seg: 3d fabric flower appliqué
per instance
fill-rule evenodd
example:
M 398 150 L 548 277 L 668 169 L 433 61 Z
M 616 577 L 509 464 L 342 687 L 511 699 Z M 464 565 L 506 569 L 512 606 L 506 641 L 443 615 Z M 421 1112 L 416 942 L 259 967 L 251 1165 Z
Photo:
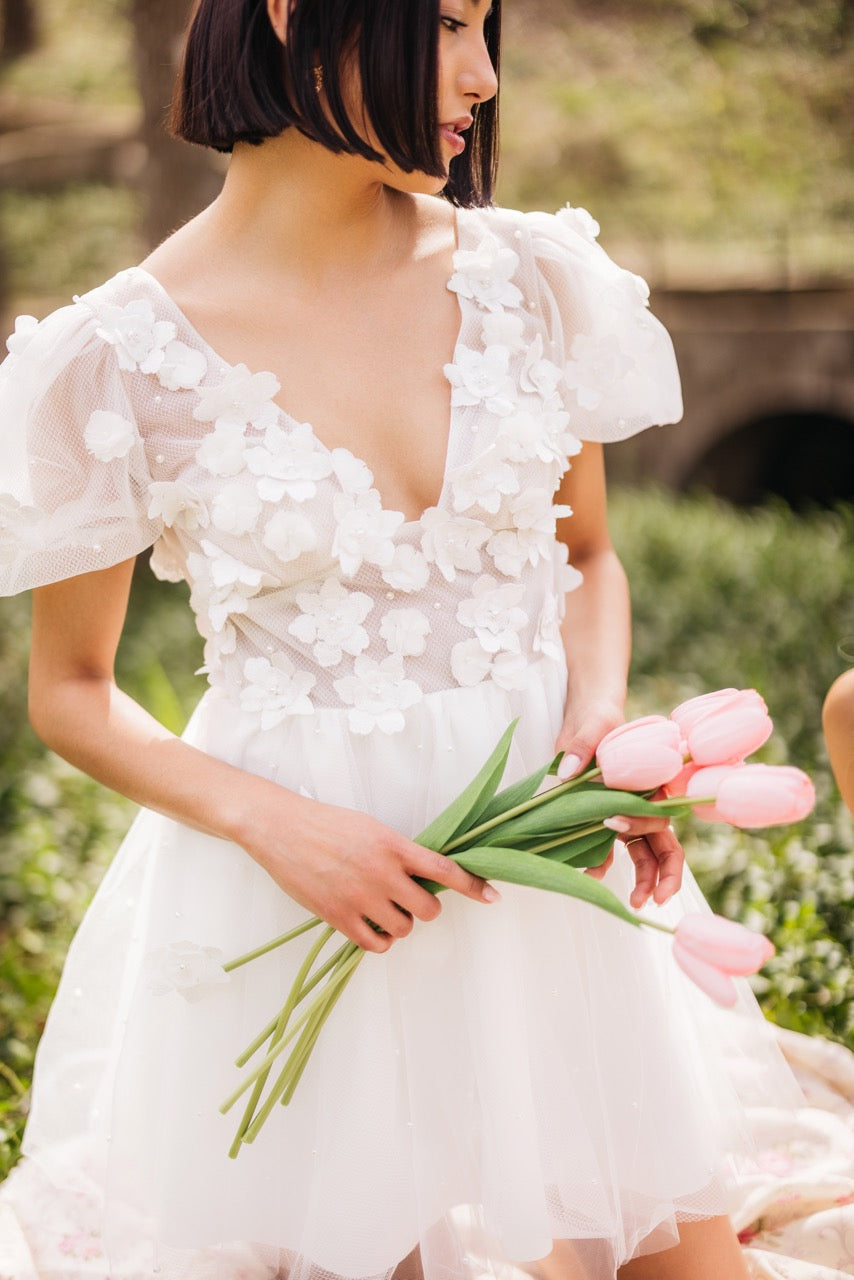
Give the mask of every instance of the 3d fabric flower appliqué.
M 448 283 L 448 289 L 491 311 L 507 306 L 516 307 L 523 301 L 521 291 L 510 281 L 519 266 L 519 257 L 513 250 L 500 244 L 496 237 L 487 234 L 475 250 L 458 250 L 453 257 L 454 273 Z
M 302 613 L 288 626 L 289 633 L 302 642 L 311 646 L 315 659 L 321 667 L 334 667 L 340 663 L 345 653 L 353 657 L 360 654 L 369 646 L 369 636 L 362 624 L 375 605 L 369 594 L 350 590 L 334 577 L 329 577 L 318 591 L 299 593 L 295 599 Z
M 422 700 L 423 694 L 421 688 L 415 681 L 405 678 L 403 659 L 399 654 L 394 654 L 383 660 L 377 661 L 365 655 L 355 659 L 353 675 L 340 678 L 334 682 L 335 689 L 344 703 L 350 706 L 348 722 L 351 732 L 361 735 L 369 733 L 375 728 L 387 734 L 399 733 L 405 726 L 404 710 Z
M 262 730 L 273 728 L 279 724 L 287 717 L 295 715 L 311 715 L 314 709 L 309 695 L 316 683 L 316 677 L 308 672 L 298 670 L 285 653 L 276 653 L 271 660 L 261 657 L 247 659 L 243 669 L 244 677 L 247 682 L 240 694 L 240 705 L 245 711 L 259 715 Z

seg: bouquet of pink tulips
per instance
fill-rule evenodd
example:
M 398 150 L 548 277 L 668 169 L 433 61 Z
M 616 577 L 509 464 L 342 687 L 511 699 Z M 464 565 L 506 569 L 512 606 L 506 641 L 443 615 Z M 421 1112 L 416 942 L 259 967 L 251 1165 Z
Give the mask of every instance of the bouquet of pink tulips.
M 560 893 L 587 901 L 633 925 L 674 934 L 673 955 L 684 972 L 719 1004 L 733 1005 L 738 995 L 731 976 L 754 974 L 775 952 L 770 940 L 736 923 L 714 915 L 686 915 L 674 929 L 631 912 L 611 890 L 583 872 L 603 864 L 610 855 L 616 835 L 604 822 L 617 816 L 683 816 L 692 811 L 702 818 L 752 828 L 793 822 L 807 816 L 816 800 L 812 783 L 799 769 L 744 762 L 768 739 L 773 727 L 763 700 L 754 690 L 725 689 L 694 698 L 678 706 L 669 717 L 650 716 L 619 726 L 600 742 L 594 766 L 577 776 L 542 789 L 547 776 L 557 774 L 561 755 L 505 790 L 498 791 L 516 722 L 510 725 L 482 769 L 460 795 L 415 839 L 424 846 L 449 856 L 476 875 Z M 315 916 L 290 932 L 223 966 L 228 972 L 314 929 L 321 931 L 307 953 L 282 1008 L 236 1060 L 238 1068 L 261 1056 L 220 1109 L 225 1113 L 244 1095 L 249 1094 L 230 1153 L 235 1158 L 244 1143 L 252 1142 L 275 1106 L 290 1102 L 324 1024 L 366 952 L 354 942 L 344 940 L 329 957 L 322 956 L 336 931 Z M 272 1082 L 269 1074 L 287 1048 L 288 1055 Z M 429 881 L 424 886 L 437 894 L 444 886 Z

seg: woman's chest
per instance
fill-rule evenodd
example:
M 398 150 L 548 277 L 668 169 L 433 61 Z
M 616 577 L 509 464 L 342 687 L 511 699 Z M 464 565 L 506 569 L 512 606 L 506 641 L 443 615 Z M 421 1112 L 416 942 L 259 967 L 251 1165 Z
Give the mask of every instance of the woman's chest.
M 329 296 L 267 298 L 250 306 L 238 299 L 195 321 L 207 344 L 230 364 L 268 371 L 280 385 L 273 401 L 293 423 L 309 423 L 318 442 L 329 451 L 345 448 L 367 464 L 386 508 L 402 512 L 407 521 L 417 521 L 424 510 L 438 502 L 445 474 L 452 420 L 451 387 L 443 368 L 453 360 L 460 334 L 461 314 L 458 297 L 444 288 L 424 291 L 415 304 L 411 285 L 402 284 L 399 290 L 338 291 Z

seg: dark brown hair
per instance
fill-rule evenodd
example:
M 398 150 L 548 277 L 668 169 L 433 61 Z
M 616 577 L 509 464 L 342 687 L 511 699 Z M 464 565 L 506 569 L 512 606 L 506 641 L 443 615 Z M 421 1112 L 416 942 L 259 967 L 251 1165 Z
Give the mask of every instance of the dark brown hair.
M 269 20 L 266 0 L 197 0 L 190 22 L 171 115 L 172 134 L 191 142 L 229 152 L 239 140 L 256 145 L 292 126 L 333 151 L 357 154 L 376 161 L 388 159 L 403 170 L 442 176 L 437 99 L 440 0 L 290 0 L 287 43 L 283 48 Z M 474 206 L 490 204 L 497 170 L 497 98 L 476 106 L 465 152 L 452 160 L 445 194 L 454 205 Z M 372 149 L 357 131 L 347 113 L 338 76 L 349 54 L 357 51 L 366 108 L 382 152 Z M 488 50 L 497 72 L 500 46 L 500 0 L 495 0 L 485 28 Z M 322 67 L 324 92 L 330 120 L 321 108 L 315 80 L 315 67 Z

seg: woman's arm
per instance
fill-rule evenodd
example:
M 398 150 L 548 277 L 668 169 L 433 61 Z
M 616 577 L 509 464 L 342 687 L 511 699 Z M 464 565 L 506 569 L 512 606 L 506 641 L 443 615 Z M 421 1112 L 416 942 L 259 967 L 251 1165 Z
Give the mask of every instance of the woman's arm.
M 823 707 L 823 728 L 832 770 L 840 792 L 849 809 L 854 814 L 854 667 L 838 677 L 827 693 Z
M 608 526 L 603 446 L 588 441 L 565 476 L 555 499 L 572 507 L 573 515 L 558 523 L 558 537 L 569 545 L 571 563 L 584 575 L 583 585 L 568 594 L 562 630 L 567 659 L 568 681 L 564 723 L 555 748 L 566 753 L 559 776 L 572 777 L 588 764 L 603 736 L 623 721 L 631 643 L 630 599 L 626 575 L 611 542 Z M 665 901 L 680 888 L 684 855 L 666 819 L 641 819 L 624 817 L 613 820 L 635 863 L 636 884 L 630 899 L 633 906 L 641 908 L 651 893 L 658 904 Z M 604 868 L 590 874 L 604 874 Z
M 137 802 L 203 832 L 237 842 L 294 899 L 370 951 L 383 951 L 413 928 L 412 917 L 433 920 L 440 912 L 440 902 L 411 878 L 416 875 L 430 878 L 480 901 L 495 901 L 496 891 L 452 861 L 418 845 L 369 816 L 306 799 L 270 781 L 213 758 L 170 733 L 115 684 L 114 659 L 125 617 L 134 561 L 38 589 L 33 595 L 33 635 L 29 681 L 31 722 L 45 744 L 96 779 Z M 386 932 L 380 936 L 364 922 L 368 918 Z

